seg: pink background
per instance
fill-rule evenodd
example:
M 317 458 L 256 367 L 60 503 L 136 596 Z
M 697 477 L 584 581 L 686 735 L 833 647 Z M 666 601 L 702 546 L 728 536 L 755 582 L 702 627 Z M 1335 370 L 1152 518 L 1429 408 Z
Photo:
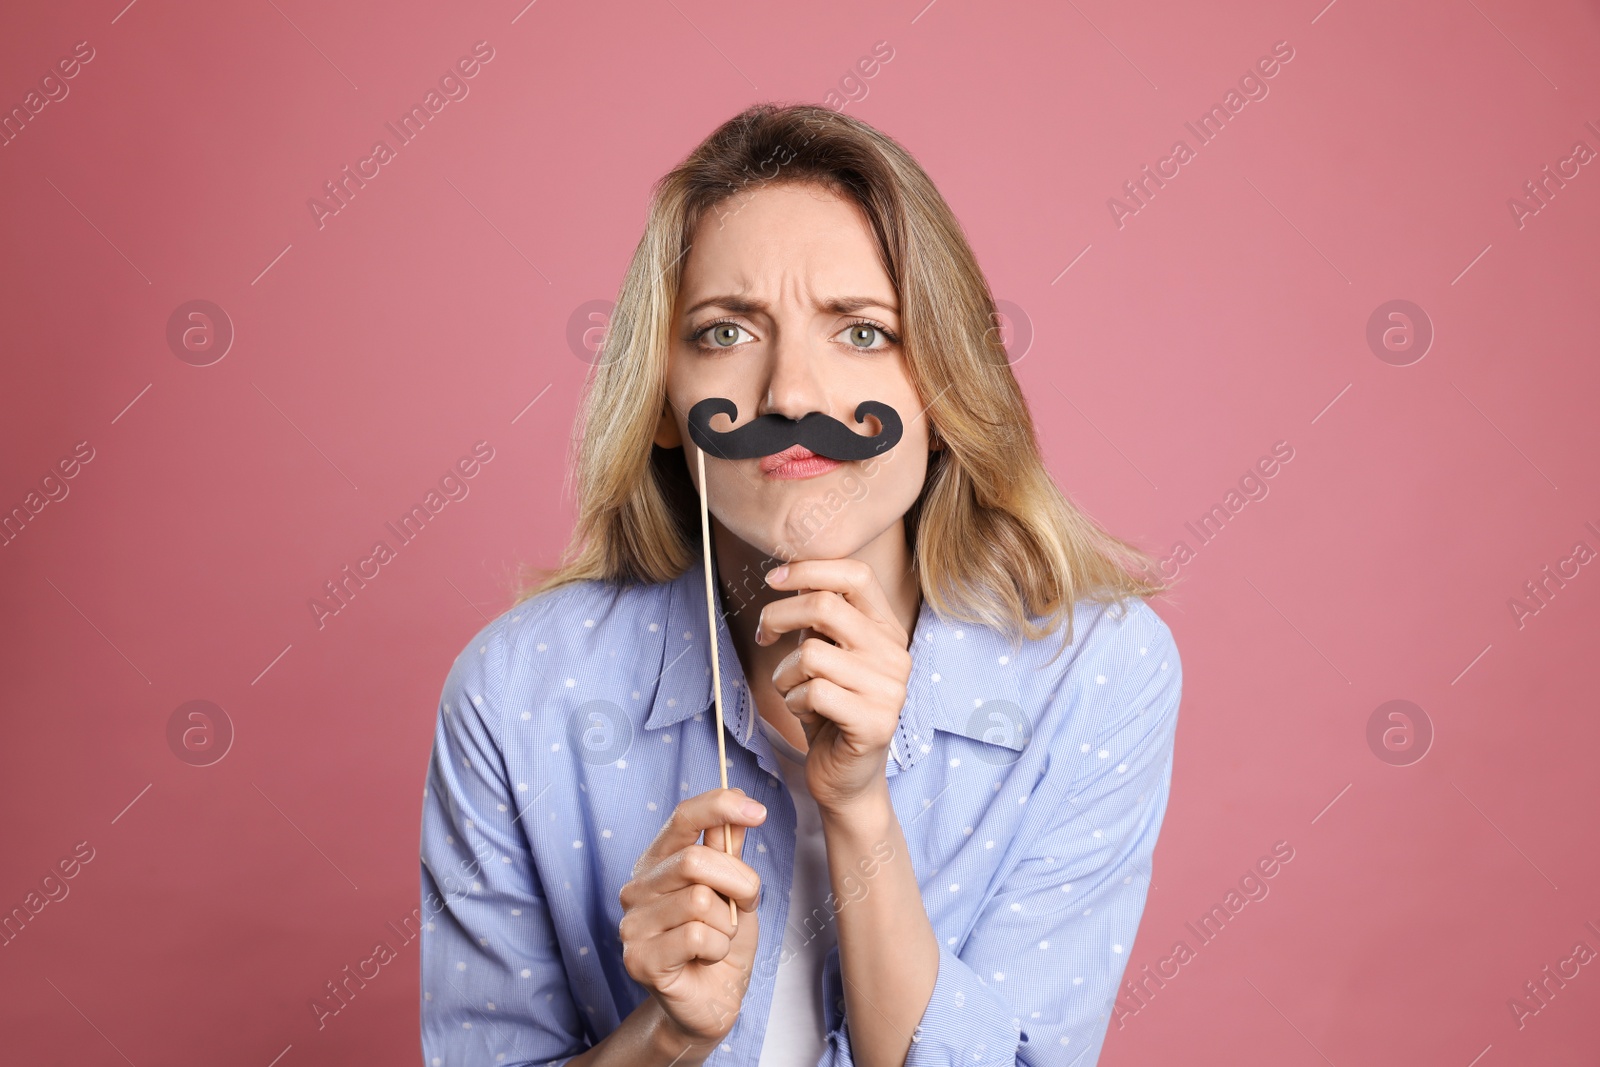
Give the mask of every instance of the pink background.
M 417 905 L 420 796 L 439 690 L 454 653 L 507 599 L 517 561 L 553 562 L 572 520 L 562 470 L 586 364 L 567 333 L 583 304 L 611 299 L 640 232 L 649 185 L 720 122 L 755 100 L 830 101 L 906 144 L 948 197 L 1013 320 L 1014 356 L 1056 478 L 1093 516 L 1162 557 L 1188 542 L 1178 593 L 1156 605 L 1175 630 L 1187 676 L 1172 795 L 1130 978 L 1186 940 L 1196 955 L 1110 1029 L 1103 1064 L 1590 1064 L 1600 1043 L 1600 962 L 1590 962 L 1521 1024 L 1507 1002 L 1582 942 L 1600 951 L 1595 637 L 1600 631 L 1600 563 L 1583 565 L 1519 623 L 1509 602 L 1583 543 L 1600 551 L 1596 345 L 1600 162 L 1589 162 L 1520 227 L 1507 202 L 1582 141 L 1600 151 L 1600 16 L 1593 2 L 1307 3 L 845 4 L 317 4 L 299 0 L 233 5 L 110 2 L 12 6 L 0 20 L 0 106 L 14 107 L 82 40 L 94 55 L 0 152 L 5 257 L 0 510 L 70 490 L 6 535 L 0 912 L 17 907 L 83 841 L 93 857 L 0 953 L 0 1028 L 12 1063 L 320 1065 L 415 1062 L 419 1054 L 415 942 L 320 1030 L 308 1001 Z M 468 87 L 320 228 L 306 205 L 481 40 L 494 50 Z M 307 605 L 481 440 L 494 451 L 467 488 L 322 627 Z M 1108 204 L 1282 40 L 1294 51 L 1256 99 L 1119 228 Z M 194 298 L 220 305 L 236 334 L 224 358 L 196 367 L 168 347 L 168 318 Z M 169 747 L 168 721 L 190 699 L 219 705 L 236 735 L 221 761 L 194 767 Z M 1186 929 L 1282 840 L 1295 857 L 1203 947 Z M 1433 344 L 1381 360 L 1366 341 L 1369 316 L 1395 298 L 1421 307 Z M 1294 455 L 1208 544 L 1188 529 L 1281 441 Z M 1369 746 L 1368 719 L 1394 699 L 1412 701 L 1432 725 L 1431 748 Z M 869 80 L 848 77 L 879 40 L 894 52 Z M 80 441 L 94 458 L 49 481 Z

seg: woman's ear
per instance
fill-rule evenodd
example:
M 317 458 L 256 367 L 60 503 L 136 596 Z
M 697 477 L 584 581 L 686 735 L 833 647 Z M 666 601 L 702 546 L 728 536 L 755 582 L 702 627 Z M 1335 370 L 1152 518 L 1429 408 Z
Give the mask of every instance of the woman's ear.
M 670 403 L 664 402 L 661 415 L 653 439 L 655 445 L 669 449 L 683 446 L 683 439 L 673 415 Z

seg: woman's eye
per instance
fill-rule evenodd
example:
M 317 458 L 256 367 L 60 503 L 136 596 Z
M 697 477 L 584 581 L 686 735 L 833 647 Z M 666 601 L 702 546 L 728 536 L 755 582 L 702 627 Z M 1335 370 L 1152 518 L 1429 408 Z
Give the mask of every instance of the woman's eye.
M 737 324 L 729 322 L 722 322 L 711 325 L 700 335 L 706 347 L 728 348 L 737 345 L 741 340 L 741 335 L 746 339 L 753 339 Z
M 886 347 L 894 340 L 885 329 L 866 323 L 855 323 L 841 332 L 849 345 L 864 350 L 873 350 Z M 872 342 L 881 339 L 884 343 L 877 346 Z

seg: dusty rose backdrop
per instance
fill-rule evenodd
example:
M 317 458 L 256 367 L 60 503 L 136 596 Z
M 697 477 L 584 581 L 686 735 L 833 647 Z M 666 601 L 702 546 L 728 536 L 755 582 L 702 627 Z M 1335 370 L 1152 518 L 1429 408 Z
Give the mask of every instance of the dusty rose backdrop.
M 0 380 L 0 578 L 4 588 L 0 1018 L 8 1063 L 301 1066 L 416 1062 L 417 949 L 396 930 L 417 905 L 420 796 L 439 689 L 455 651 L 507 602 L 517 561 L 553 562 L 572 519 L 562 480 L 570 424 L 593 346 L 641 227 L 649 184 L 718 123 L 756 100 L 823 102 L 874 123 L 916 153 L 960 216 L 1004 309 L 1007 338 L 1057 480 L 1098 519 L 1165 559 L 1180 588 L 1156 606 L 1176 632 L 1186 675 L 1172 799 L 1104 1064 L 1592 1064 L 1600 1036 L 1600 881 L 1595 646 L 1600 624 L 1596 275 L 1600 257 L 1600 15 L 1592 2 L 992 4 L 531 3 L 105 2 L 10 6 L 0 18 L 3 376 Z M 342 1003 L 327 994 L 348 966 L 371 977 Z

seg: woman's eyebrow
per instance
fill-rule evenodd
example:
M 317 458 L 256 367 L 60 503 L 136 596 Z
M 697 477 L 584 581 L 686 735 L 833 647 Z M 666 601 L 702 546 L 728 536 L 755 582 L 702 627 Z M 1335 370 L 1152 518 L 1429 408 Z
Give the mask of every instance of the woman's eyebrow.
M 709 307 L 717 307 L 727 311 L 742 314 L 767 311 L 768 305 L 765 301 L 737 295 L 721 295 L 702 300 L 691 307 L 683 314 L 686 319 Z M 821 309 L 836 314 L 852 314 L 870 307 L 881 308 L 897 315 L 900 309 L 891 301 L 887 301 L 879 297 L 851 296 L 831 298 L 822 302 Z

